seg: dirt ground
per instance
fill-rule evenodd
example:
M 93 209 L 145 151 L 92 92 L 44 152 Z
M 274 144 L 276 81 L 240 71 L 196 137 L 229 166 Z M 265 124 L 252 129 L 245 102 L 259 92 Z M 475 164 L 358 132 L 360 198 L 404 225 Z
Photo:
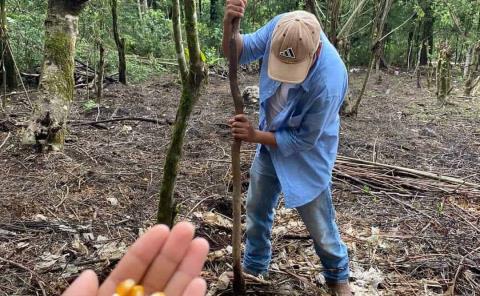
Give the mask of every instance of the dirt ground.
M 154 223 L 164 158 L 179 98 L 180 87 L 175 77 L 167 76 L 136 86 L 109 85 L 99 108 L 88 105 L 89 94 L 84 90 L 78 90 L 72 113 L 65 151 L 43 155 L 19 144 L 20 126 L 28 115 L 28 100 L 23 94 L 12 97 L 7 111 L 9 116 L 0 120 L 0 295 L 58 295 L 82 269 L 92 268 L 104 277 L 138 235 Z M 397 192 L 386 192 L 366 186 L 337 174 L 334 180 L 334 197 L 339 227 L 350 252 L 352 273 L 351 280 L 357 295 L 443 295 L 454 288 L 456 295 L 480 295 L 480 194 L 474 190 L 428 190 L 400 188 Z M 340 155 L 458 177 L 473 183 L 480 183 L 480 97 L 466 98 L 461 96 L 461 83 L 454 89 L 449 106 L 437 106 L 433 89 L 417 89 L 415 80 L 408 73 L 384 74 L 380 85 L 372 78 L 357 118 L 346 117 L 342 120 Z M 198 234 L 211 242 L 211 251 L 203 275 L 209 283 L 210 295 L 229 295 L 231 290 L 224 272 L 231 270 L 231 230 L 229 132 L 226 122 L 233 110 L 228 81 L 218 75 L 212 75 L 206 90 L 194 111 L 187 131 L 184 156 L 178 178 L 175 195 L 179 204 L 179 219 L 192 221 L 198 228 Z M 249 278 L 247 287 L 249 295 L 324 295 L 320 264 L 307 234 L 295 211 L 279 206 L 273 233 L 273 260 L 268 282 Z M 254 154 L 254 145 L 244 145 L 242 155 L 244 190 L 248 185 L 248 169 Z M 130 120 L 93 124 L 88 122 L 128 117 L 158 119 L 160 123 Z M 256 84 L 258 74 L 244 73 L 239 76 L 243 86 Z M 364 72 L 352 73 L 352 94 L 357 94 Z M 247 106 L 246 111 L 253 119 L 257 116 L 255 104 Z

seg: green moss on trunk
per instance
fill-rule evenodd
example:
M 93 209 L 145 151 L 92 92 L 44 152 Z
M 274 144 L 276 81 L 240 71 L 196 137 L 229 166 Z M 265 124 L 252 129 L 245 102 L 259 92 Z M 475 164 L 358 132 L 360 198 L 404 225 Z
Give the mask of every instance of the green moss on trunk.
M 75 40 L 68 33 L 57 31 L 50 35 L 46 35 L 45 42 L 45 61 L 43 66 L 42 77 L 40 83 L 40 87 L 52 92 L 59 94 L 63 99 L 69 102 L 73 101 L 74 87 L 74 62 Z M 52 71 L 47 69 L 53 65 L 57 68 Z
M 44 60 L 42 66 L 38 97 L 34 104 L 34 112 L 28 127 L 23 133 L 23 143 L 36 145 L 39 150 L 59 150 L 63 149 L 66 132 L 66 123 L 74 93 L 74 60 L 78 23 L 78 14 L 87 0 L 66 1 L 60 0 L 49 0 L 47 16 L 45 24 Z
M 185 0 L 185 24 L 187 35 L 187 40 L 190 57 L 190 68 L 186 79 L 182 81 L 182 95 L 178 109 L 171 142 L 168 150 L 164 167 L 163 178 L 160 192 L 158 212 L 157 213 L 157 223 L 173 226 L 176 212 L 175 206 L 174 193 L 175 184 L 179 165 L 182 155 L 184 138 L 190 115 L 200 95 L 200 91 L 206 77 L 205 65 L 201 58 L 200 49 L 196 24 L 196 13 L 195 2 L 191 0 Z M 178 34 L 174 38 L 181 38 Z

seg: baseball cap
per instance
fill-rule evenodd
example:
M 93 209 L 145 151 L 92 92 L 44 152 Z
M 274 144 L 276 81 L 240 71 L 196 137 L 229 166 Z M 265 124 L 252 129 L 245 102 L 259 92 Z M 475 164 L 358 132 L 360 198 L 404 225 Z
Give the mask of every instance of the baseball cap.
M 320 34 L 321 28 L 318 21 L 314 15 L 305 11 L 293 11 L 282 16 L 278 22 L 273 32 L 272 37 L 268 65 L 268 74 L 271 79 L 288 83 L 300 83 L 304 81 L 312 64 L 315 53 L 320 43 Z

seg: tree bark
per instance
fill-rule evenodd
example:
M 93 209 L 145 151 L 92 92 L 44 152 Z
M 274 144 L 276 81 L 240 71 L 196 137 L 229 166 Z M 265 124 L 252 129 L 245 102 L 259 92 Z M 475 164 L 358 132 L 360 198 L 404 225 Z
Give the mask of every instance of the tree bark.
M 480 74 L 477 69 L 478 69 L 480 52 L 480 41 L 479 41 L 473 46 L 471 54 L 471 60 L 468 73 L 466 77 L 467 77 L 465 84 L 464 90 L 464 94 L 465 96 L 469 96 L 471 95 L 473 90 L 479 82 L 480 78 Z
M 158 4 L 158 0 L 147 0 L 148 6 L 149 7 L 153 9 L 159 9 L 160 7 L 159 2 Z
M 98 72 L 96 84 L 96 88 L 97 102 L 101 102 L 100 101 L 103 97 L 103 82 L 104 78 L 105 62 L 105 50 L 101 41 L 99 44 L 99 55 L 98 68 Z
M 179 66 L 179 70 L 182 84 L 186 83 L 188 74 L 188 70 L 185 58 L 184 51 L 182 34 L 181 30 L 180 13 L 180 5 L 179 0 L 172 0 L 172 22 L 176 53 Z
M 343 25 L 339 31 L 336 37 L 337 39 L 338 49 L 346 64 L 348 69 L 350 65 L 350 55 L 351 45 L 349 36 L 354 23 L 361 11 L 362 11 L 367 0 L 355 0 L 350 3 L 355 7 L 353 11 L 347 20 Z
M 322 21 L 320 16 L 316 8 L 316 0 L 305 0 L 305 10 L 315 15 L 317 19 L 323 28 L 323 26 Z
M 419 4 L 425 14 L 423 20 L 423 28 L 421 40 L 421 44 L 422 48 L 420 61 L 421 65 L 428 65 L 429 55 L 433 54 L 434 35 L 433 33 L 434 19 L 432 5 L 433 2 L 429 0 L 419 0 Z
M 358 109 L 361 101 L 364 95 L 366 88 L 371 72 L 374 67 L 379 65 L 380 59 L 383 53 L 383 42 L 381 41 L 383 33 L 386 20 L 392 4 L 394 0 L 376 0 L 375 7 L 375 11 L 374 22 L 372 26 L 372 39 L 371 56 L 369 64 L 366 75 L 364 79 L 360 93 L 356 99 L 352 97 L 348 97 L 342 107 L 342 114 L 346 116 L 356 116 L 358 113 Z
M 210 22 L 212 23 L 216 23 L 218 18 L 217 5 L 217 0 L 210 0 Z
M 66 123 L 74 93 L 74 60 L 78 23 L 78 16 L 84 5 L 88 0 L 78 1 L 49 0 L 45 28 L 44 58 L 40 80 L 38 97 L 34 104 L 34 110 L 30 123 L 23 134 L 23 143 L 35 145 L 41 151 L 58 150 L 63 149 L 66 129 Z
M 182 94 L 177 112 L 172 138 L 166 157 L 164 167 L 162 183 L 160 191 L 159 204 L 157 215 L 157 222 L 171 226 L 173 225 L 176 214 L 176 207 L 174 197 L 174 189 L 180 160 L 182 156 L 183 143 L 188 122 L 191 113 L 200 95 L 201 88 L 206 78 L 206 70 L 204 62 L 202 61 L 197 29 L 195 0 L 184 0 L 185 16 L 185 29 L 187 37 L 187 43 L 189 51 L 189 68 L 188 75 L 182 85 Z
M 1 20 L 0 29 L 0 36 L 1 42 L 0 49 L 2 60 L 2 74 L 4 78 L 2 84 L 9 90 L 15 89 L 18 85 L 17 78 L 14 61 L 12 54 L 11 49 L 8 42 L 7 24 L 6 13 L 5 8 L 6 10 L 5 4 L 6 0 L 0 0 L 0 22 Z
M 450 74 L 451 67 L 450 63 L 451 57 L 451 50 L 448 44 L 445 42 L 440 45 L 439 52 L 439 58 L 437 62 L 436 75 L 436 93 L 438 102 L 442 105 L 446 105 L 448 103 L 447 99 L 450 91 L 450 87 L 451 73 Z
M 337 39 L 337 31 L 339 26 L 340 20 L 340 14 L 341 10 L 342 0 L 332 0 L 330 1 L 329 2 L 329 15 L 330 23 L 329 21 L 328 35 L 329 39 L 333 45 L 337 48 L 338 44 Z
M 241 241 L 242 237 L 241 228 L 241 206 L 242 202 L 241 181 L 240 152 L 241 144 L 241 140 L 234 140 L 231 147 L 232 163 L 233 187 L 233 223 L 232 244 L 233 250 L 232 254 L 233 260 L 233 266 L 234 278 L 233 285 L 234 295 L 245 295 L 245 283 L 242 270 L 241 261 Z M 243 100 L 240 93 L 237 76 L 238 66 L 237 42 L 236 37 L 239 32 L 240 19 L 238 18 L 232 22 L 232 37 L 229 44 L 229 74 L 230 86 L 235 108 L 235 114 L 243 114 Z
M 119 76 L 119 81 L 123 84 L 127 84 L 126 72 L 125 39 L 120 37 L 118 30 L 118 23 L 117 4 L 117 0 L 111 0 L 112 23 L 112 27 L 115 41 L 118 53 L 118 57 L 119 63 L 118 62 Z

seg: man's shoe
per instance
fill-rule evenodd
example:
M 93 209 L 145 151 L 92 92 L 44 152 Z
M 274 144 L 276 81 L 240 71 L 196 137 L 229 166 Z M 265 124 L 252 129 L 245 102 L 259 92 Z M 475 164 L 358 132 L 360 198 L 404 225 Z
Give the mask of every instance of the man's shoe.
M 327 285 L 330 290 L 331 295 L 334 296 L 351 296 L 353 295 L 349 284 L 348 282 L 346 283 L 328 283 L 327 281 Z

